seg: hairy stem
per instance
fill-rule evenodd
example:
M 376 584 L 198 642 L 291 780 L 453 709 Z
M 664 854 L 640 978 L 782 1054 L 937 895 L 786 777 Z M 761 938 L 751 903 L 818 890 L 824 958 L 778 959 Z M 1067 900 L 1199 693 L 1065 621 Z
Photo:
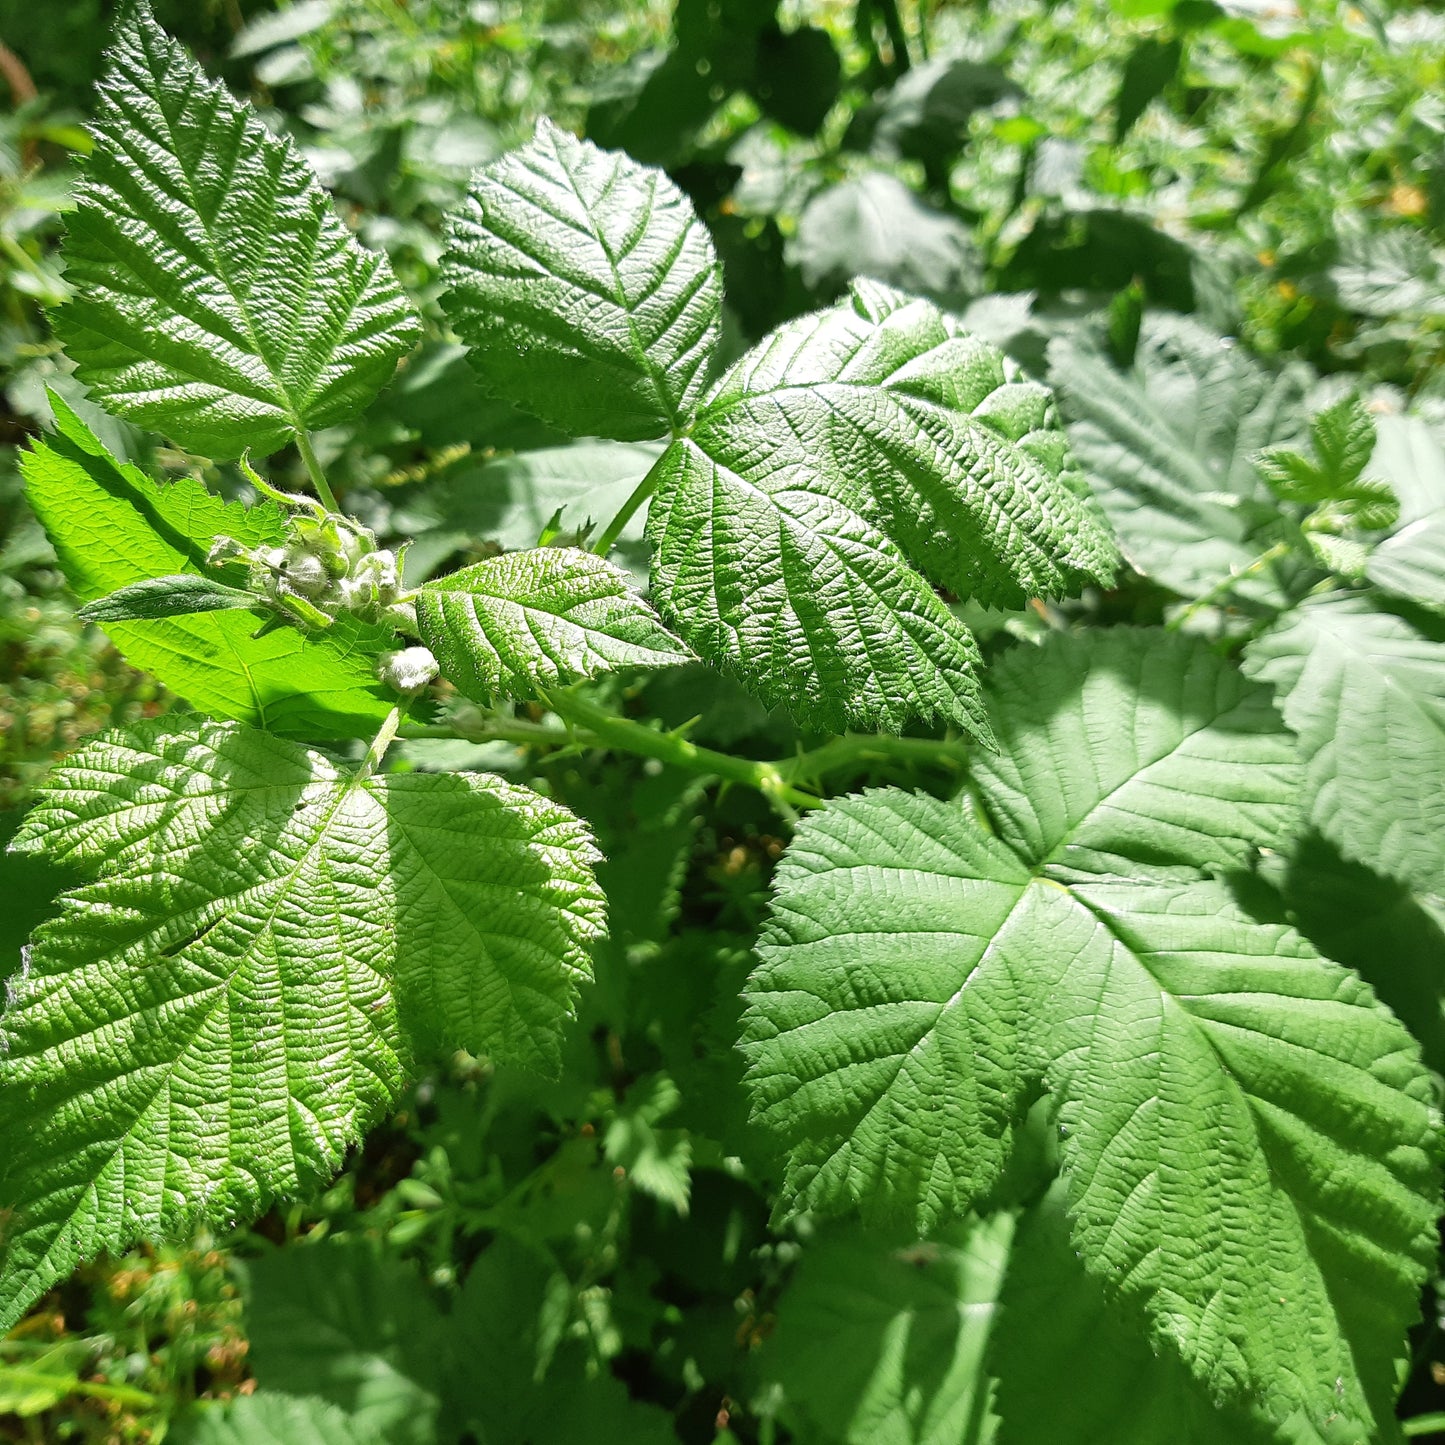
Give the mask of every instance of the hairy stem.
M 597 539 L 590 550 L 599 557 L 607 557 L 628 523 L 641 506 L 648 500 L 655 488 L 657 467 L 660 462 L 660 458 L 637 485 L 603 532 Z
M 1240 570 L 1231 573 L 1183 609 L 1167 625 L 1168 630 L 1176 631 L 1205 608 L 1230 592 L 1241 581 L 1257 574 L 1276 561 L 1288 555 L 1292 549 L 1288 542 L 1282 541 L 1273 545 Z
M 338 513 L 341 509 L 326 477 L 306 431 L 298 427 L 295 434 L 297 447 L 312 483 L 318 495 L 329 512 Z

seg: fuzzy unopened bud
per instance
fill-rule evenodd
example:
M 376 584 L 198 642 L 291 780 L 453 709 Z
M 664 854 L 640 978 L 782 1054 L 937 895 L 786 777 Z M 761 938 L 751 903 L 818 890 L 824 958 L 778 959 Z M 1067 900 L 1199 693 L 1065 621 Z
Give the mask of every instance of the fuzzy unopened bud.
M 378 660 L 377 674 L 380 680 L 399 692 L 408 693 L 418 691 L 439 675 L 439 666 L 432 652 L 424 646 L 414 646 L 384 653 Z

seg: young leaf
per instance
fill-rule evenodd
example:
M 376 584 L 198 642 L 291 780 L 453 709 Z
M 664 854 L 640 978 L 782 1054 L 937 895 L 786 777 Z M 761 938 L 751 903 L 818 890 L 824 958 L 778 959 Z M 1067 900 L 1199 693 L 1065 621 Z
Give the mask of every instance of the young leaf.
M 141 620 L 227 610 L 255 610 L 261 601 L 255 594 L 195 574 L 178 574 L 131 583 L 77 609 L 77 617 L 85 621 L 103 622 Z
M 22 459 L 27 498 L 55 546 L 65 578 L 82 602 L 91 603 L 135 584 L 186 572 L 200 581 L 210 547 L 217 534 L 229 535 L 250 548 L 285 544 L 282 512 L 267 502 L 246 508 L 222 502 L 189 476 L 160 486 L 133 466 L 116 461 L 60 397 L 52 394 L 57 432 L 34 442 Z M 229 610 L 130 622 L 105 622 L 107 632 L 131 665 L 149 672 L 198 709 L 286 734 L 313 737 L 367 737 L 374 733 L 391 705 L 375 674 L 375 657 L 391 643 L 391 633 L 344 617 L 326 631 L 309 636 L 285 626 L 255 637 L 261 621 L 252 613 Z
M 92 1252 L 261 1211 L 271 1197 L 323 1181 L 399 1087 L 411 1052 L 445 1044 L 549 1069 L 604 907 L 590 871 L 595 854 L 581 824 L 561 807 L 489 775 L 349 775 L 319 753 L 236 724 L 163 720 L 89 742 L 60 766 L 13 846 L 88 865 L 98 879 L 64 897 L 62 916 L 38 929 L 0 1027 L 0 1085 L 12 1103 L 0 1125 L 3 1201 L 13 1211 L 0 1268 L 0 1330 L 8 1328 L 45 1289 Z
M 543 117 L 531 141 L 475 172 L 467 200 L 448 217 L 448 248 L 443 267 L 448 317 L 470 349 L 470 359 L 490 390 L 569 432 L 630 440 L 654 439 L 683 424 L 700 394 L 718 337 L 722 277 L 709 235 L 684 196 L 663 173 L 569 136 Z
M 239 1395 L 225 1402 L 208 1402 L 196 1405 L 182 1417 L 169 1438 L 181 1445 L 374 1445 L 384 1445 L 383 1438 L 347 1416 L 335 1406 L 313 1396 L 296 1396 L 264 1390 L 252 1395 Z
M 420 336 L 420 321 L 397 287 L 385 257 L 362 249 L 334 213 L 329 200 L 288 140 L 276 138 L 157 25 L 142 0 L 109 53 L 110 67 L 99 86 L 94 148 L 79 184 L 65 242 L 66 278 L 77 294 L 56 312 L 55 325 L 80 378 L 109 410 L 215 459 L 274 452 L 299 432 L 342 422 L 369 400 Z
M 1302 385 L 1291 372 L 1274 378 L 1238 350 L 1189 319 L 1156 315 L 1145 319 L 1132 373 L 1116 372 L 1103 351 L 1081 340 L 1059 339 L 1049 347 L 1049 379 L 1057 394 L 1072 446 L 1133 567 L 1186 597 L 1198 597 L 1252 564 L 1267 544 L 1255 534 L 1253 503 L 1275 509 L 1253 466 L 1253 458 L 1266 444 L 1293 442 L 1301 431 Z M 1284 600 L 1269 575 L 1253 575 L 1237 584 L 1243 596 L 1279 604 Z
M 769 702 L 782 702 L 825 726 L 899 726 L 912 715 L 937 715 L 983 734 L 972 639 L 924 579 L 987 603 L 1016 606 L 1029 596 L 1076 592 L 1088 579 L 1107 583 L 1118 560 L 1111 541 L 1082 495 L 1046 390 L 1019 377 L 997 348 L 965 333 L 935 306 L 861 281 L 839 306 L 782 327 L 719 380 L 689 430 L 660 460 L 647 533 L 654 544 L 653 597 L 666 620 L 704 657 L 728 664 Z
M 1307 600 L 1246 649 L 1245 671 L 1276 686 L 1286 723 L 1297 733 L 1306 765 L 1305 808 L 1310 820 L 1350 858 L 1425 890 L 1439 888 L 1445 869 L 1445 726 L 1445 644 L 1433 641 L 1396 616 L 1376 609 L 1364 596 L 1336 595 Z
M 1432 1251 L 1436 1195 L 1429 1083 L 1412 1040 L 1355 976 L 1323 960 L 1287 927 L 1252 920 L 1205 871 L 1286 835 L 1297 781 L 1283 733 L 1263 731 L 1261 703 L 1216 656 L 1181 639 L 1125 632 L 1019 650 L 995 671 L 994 717 L 1004 750 L 975 769 L 975 798 L 996 828 L 986 833 L 964 805 L 888 790 L 847 798 L 805 819 L 782 865 L 742 1038 L 757 1118 L 788 1146 L 784 1207 L 900 1214 L 920 1230 L 969 1205 L 998 1181 L 1018 1118 L 1041 1085 L 1058 1107 L 1075 1244 L 1089 1270 L 1148 1313 L 1156 1339 L 1172 1346 L 1211 1393 L 1262 1399 L 1273 1416 L 1341 1417 L 1364 1433 L 1394 1397 L 1394 1359 Z
M 416 596 L 417 616 L 423 640 L 437 658 L 443 673 L 464 695 L 483 702 L 531 695 L 538 688 L 566 684 L 616 668 L 669 666 L 689 661 L 689 654 L 667 633 L 645 602 L 631 590 L 625 574 L 606 560 L 575 548 L 540 548 L 493 557 L 425 585 Z

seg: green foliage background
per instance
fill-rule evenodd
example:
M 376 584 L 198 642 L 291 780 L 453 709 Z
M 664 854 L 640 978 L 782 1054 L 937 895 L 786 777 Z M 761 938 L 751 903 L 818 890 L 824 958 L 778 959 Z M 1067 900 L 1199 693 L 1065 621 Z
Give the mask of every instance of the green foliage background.
M 726 353 L 841 295 L 855 273 L 926 296 L 1057 387 L 1079 453 L 1139 574 L 1062 606 L 967 612 L 985 652 L 1077 622 L 1167 623 L 1227 646 L 1254 635 L 1303 575 L 1254 451 L 1294 443 L 1328 466 L 1307 417 L 1353 390 L 1365 398 L 1406 524 L 1438 505 L 1445 401 L 1445 20 L 1431 7 L 1150 0 L 896 5 L 680 0 L 679 7 L 496 0 L 297 0 L 292 5 L 172 1 L 157 18 L 301 147 L 364 242 L 387 253 L 426 322 L 424 345 L 363 420 L 322 432 L 319 449 L 346 502 L 384 537 L 411 536 L 418 579 L 533 542 L 552 517 L 564 536 L 610 517 L 657 454 L 647 443 L 568 438 L 480 392 L 442 320 L 443 213 L 459 201 L 471 169 L 527 137 L 539 115 L 668 170 L 707 223 L 724 265 Z M 716 789 L 650 761 L 578 748 L 535 707 L 478 741 L 417 737 L 399 745 L 407 770 L 477 767 L 536 785 L 593 824 L 613 921 L 555 1082 L 460 1051 L 438 1058 L 331 1185 L 241 1231 L 89 1264 L 0 1343 L 0 1437 L 14 1440 L 633 1441 L 955 1442 L 987 1439 L 986 1351 L 1030 1358 L 1037 1388 L 997 1404 L 1043 1442 L 1128 1413 L 1139 1441 L 1253 1439 L 1251 1421 L 1210 1415 L 1087 1290 L 1062 1231 L 1047 1130 L 1025 1131 L 999 1201 L 1041 1200 L 1026 1224 L 1037 1269 L 990 1334 L 1014 1220 L 947 1226 L 924 1240 L 811 1219 L 769 1223 L 786 1174 L 776 1141 L 748 1120 L 735 1039 L 784 828 L 764 798 L 741 787 Z M 54 251 L 114 7 L 96 0 L 1 8 L 0 264 L 0 838 L 8 840 L 54 756 L 97 728 L 166 714 L 176 702 L 77 620 L 54 553 L 21 498 L 16 454 L 50 420 L 45 386 L 72 402 L 116 455 L 240 498 L 243 475 L 157 444 L 85 403 L 44 317 L 67 291 Z M 1325 954 L 1362 972 L 1418 1036 L 1433 1070 L 1444 1066 L 1445 907 L 1429 824 L 1439 747 L 1422 728 L 1417 773 L 1368 792 L 1353 862 L 1318 835 L 1237 883 L 1254 919 L 1291 917 Z M 820 740 L 714 673 L 695 667 L 598 690 L 603 703 L 693 725 L 692 739 L 754 758 L 783 758 Z M 1252 671 L 1290 680 L 1302 632 L 1338 639 L 1337 673 L 1362 627 L 1385 658 L 1441 628 L 1412 603 L 1361 618 L 1339 601 L 1311 603 L 1269 632 Z M 825 759 L 830 789 L 891 783 L 942 795 L 955 784 L 963 748 L 918 727 L 899 741 L 848 740 Z M 1437 608 L 1445 589 L 1431 559 L 1391 541 L 1364 560 L 1356 512 L 1320 521 L 1309 544 L 1326 567 Z M 21 854 L 0 861 L 0 972 L 69 874 Z M 1445 1344 L 1430 1287 L 1398 1410 L 1417 1439 L 1445 1420 Z M 1339 770 L 1329 677 L 1310 677 L 1285 714 L 1321 768 Z M 1421 809 L 1399 857 L 1379 852 L 1391 821 Z M 1173 531 L 1117 520 L 1165 497 Z M 1075 1379 L 1059 1364 L 1087 1348 L 1113 1366 Z M 1368 731 L 1380 681 L 1365 677 L 1353 721 Z M 640 524 L 614 555 L 645 572 Z

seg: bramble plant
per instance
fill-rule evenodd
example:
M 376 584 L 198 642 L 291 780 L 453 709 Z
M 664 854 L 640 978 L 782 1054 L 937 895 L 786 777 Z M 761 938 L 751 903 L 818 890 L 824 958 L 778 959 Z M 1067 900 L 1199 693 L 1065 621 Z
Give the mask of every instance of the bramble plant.
M 707 230 L 666 175 L 540 122 L 533 140 L 480 169 L 447 224 L 444 311 L 487 391 L 570 435 L 661 443 L 655 462 L 612 519 L 412 585 L 405 557 L 337 501 L 312 435 L 365 409 L 420 340 L 423 326 L 383 258 L 355 241 L 296 151 L 203 72 L 140 6 L 117 39 L 64 248 L 69 297 L 54 325 L 95 404 L 199 457 L 236 463 L 255 500 L 223 502 L 190 474 L 162 484 L 108 450 L 79 411 L 54 395 L 55 428 L 24 459 L 27 492 L 87 617 L 191 708 L 88 741 L 60 763 L 12 846 L 89 873 L 34 936 L 0 1024 L 1 1332 L 90 1255 L 241 1220 L 326 1183 L 419 1067 L 445 1048 L 553 1073 L 608 910 L 589 828 L 557 800 L 490 773 L 389 769 L 399 734 L 506 739 L 552 714 L 580 746 L 621 751 L 762 793 L 791 830 L 745 995 L 740 1047 L 755 1122 L 780 1152 L 776 1219 L 851 1214 L 955 1247 L 958 1296 L 1005 1306 L 933 1440 L 1011 1440 L 1364 1442 L 1391 1436 L 1405 1337 L 1435 1257 L 1439 1117 L 1420 1045 L 1360 976 L 1325 915 L 1330 872 L 1364 865 L 1425 899 L 1445 875 L 1445 585 L 1439 488 L 1375 475 L 1376 423 L 1358 397 L 1337 394 L 1300 435 L 1301 391 L 1178 321 L 1147 320 L 1128 373 L 1082 332 L 1053 342 L 1050 389 L 932 302 L 861 279 L 833 307 L 787 322 L 724 367 L 722 275 Z M 836 739 L 774 763 L 712 750 L 627 713 L 591 680 L 699 660 Z M 953 797 L 886 788 L 825 797 L 827 773 L 869 750 L 912 746 L 966 759 Z M 1069 621 L 1041 601 L 1109 589 L 1127 564 L 1185 599 L 1163 628 Z M 985 663 L 964 615 L 1033 605 L 1053 623 Z M 644 507 L 651 573 L 646 599 L 609 554 Z M 1067 1406 L 1028 1388 L 1041 1350 L 1077 1374 Z M 286 1439 L 327 1422 L 284 1400 L 255 1406 Z M 315 495 L 276 486 L 259 468 L 293 446 Z M 1181 435 L 1185 391 L 1210 425 Z

